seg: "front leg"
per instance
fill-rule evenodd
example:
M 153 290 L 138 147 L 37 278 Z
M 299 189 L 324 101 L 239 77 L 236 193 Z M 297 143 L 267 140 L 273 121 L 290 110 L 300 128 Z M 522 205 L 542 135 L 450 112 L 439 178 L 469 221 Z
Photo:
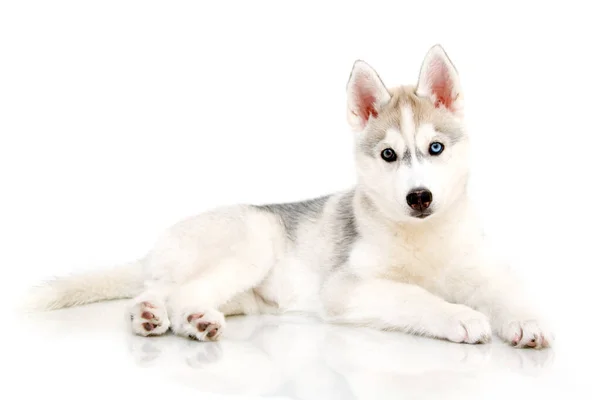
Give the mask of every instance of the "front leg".
M 457 268 L 448 275 L 443 285 L 448 294 L 447 298 L 467 305 L 489 316 L 494 332 L 501 338 L 512 345 L 521 348 L 526 347 L 539 349 L 551 346 L 554 339 L 553 335 L 541 318 L 525 294 L 520 282 L 509 269 L 495 262 L 480 262 L 478 266 Z
M 328 279 L 323 288 L 322 297 L 325 308 L 326 318 L 332 322 L 343 323 L 367 326 L 388 330 L 396 330 L 463 343 L 487 343 L 491 338 L 491 329 L 488 319 L 485 315 L 466 306 L 447 302 L 418 286 L 381 279 L 362 279 L 342 274 L 337 274 Z

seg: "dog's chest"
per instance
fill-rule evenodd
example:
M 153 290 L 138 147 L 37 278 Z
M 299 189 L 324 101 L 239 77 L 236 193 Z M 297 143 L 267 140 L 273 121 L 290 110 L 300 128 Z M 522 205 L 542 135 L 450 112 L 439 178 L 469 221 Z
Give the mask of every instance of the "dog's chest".
M 430 235 L 426 237 L 391 237 L 382 239 L 357 242 L 350 255 L 348 268 L 354 273 L 365 278 L 381 278 L 428 287 L 432 287 L 440 273 L 448 264 L 449 260 L 455 257 L 455 252 L 458 250 L 454 244 L 455 241 L 439 235 Z

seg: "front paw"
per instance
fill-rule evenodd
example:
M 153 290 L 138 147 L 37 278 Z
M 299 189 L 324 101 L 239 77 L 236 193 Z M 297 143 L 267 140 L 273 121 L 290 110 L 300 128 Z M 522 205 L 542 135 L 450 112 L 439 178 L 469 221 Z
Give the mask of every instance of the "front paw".
M 554 335 L 536 319 L 530 318 L 512 318 L 503 323 L 498 331 L 498 335 L 513 346 L 519 348 L 533 348 L 538 349 L 550 347 L 554 339 Z
M 492 331 L 488 318 L 483 314 L 475 310 L 463 305 L 453 305 L 447 316 L 445 323 L 445 327 L 443 337 L 453 342 L 475 344 L 487 343 L 491 341 Z

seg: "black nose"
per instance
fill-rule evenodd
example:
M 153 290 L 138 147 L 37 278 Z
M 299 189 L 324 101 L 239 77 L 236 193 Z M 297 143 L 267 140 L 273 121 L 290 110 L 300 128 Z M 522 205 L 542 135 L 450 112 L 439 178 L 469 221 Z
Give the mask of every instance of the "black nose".
M 429 190 L 420 188 L 412 191 L 407 195 L 406 199 L 409 206 L 413 209 L 417 211 L 423 211 L 429 207 L 432 201 L 432 194 Z

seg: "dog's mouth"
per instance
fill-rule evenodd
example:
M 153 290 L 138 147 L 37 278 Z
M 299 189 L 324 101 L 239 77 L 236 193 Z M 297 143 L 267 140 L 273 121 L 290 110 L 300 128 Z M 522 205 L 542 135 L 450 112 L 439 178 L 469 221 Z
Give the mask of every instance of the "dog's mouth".
M 412 214 L 412 218 L 413 217 L 420 219 L 424 219 L 428 217 L 434 213 L 431 212 L 420 212 Z

